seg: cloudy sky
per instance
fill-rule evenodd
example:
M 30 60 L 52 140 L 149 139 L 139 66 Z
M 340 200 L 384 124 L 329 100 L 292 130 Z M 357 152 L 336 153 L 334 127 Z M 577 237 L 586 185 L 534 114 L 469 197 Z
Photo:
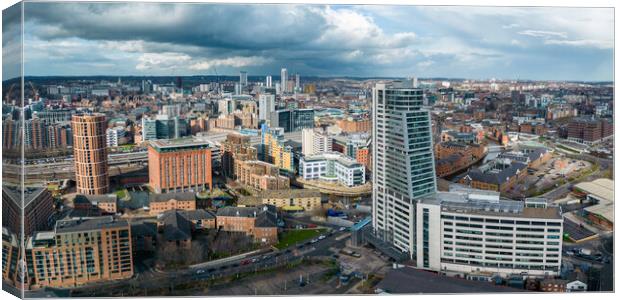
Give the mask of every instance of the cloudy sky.
M 409 76 L 428 77 L 572 80 L 613 80 L 613 8 L 545 8 L 390 6 L 259 5 L 170 4 L 150 3 L 25 3 L 24 58 L 26 75 L 190 75 L 238 74 L 241 69 L 252 75 L 279 74 L 280 67 L 287 67 L 290 73 L 324 76 Z M 19 31 L 10 25 L 5 11 L 3 44 L 9 45 Z M 12 77 L 10 67 L 4 67 L 4 78 Z M 4 60 L 10 60 L 10 54 L 4 52 Z

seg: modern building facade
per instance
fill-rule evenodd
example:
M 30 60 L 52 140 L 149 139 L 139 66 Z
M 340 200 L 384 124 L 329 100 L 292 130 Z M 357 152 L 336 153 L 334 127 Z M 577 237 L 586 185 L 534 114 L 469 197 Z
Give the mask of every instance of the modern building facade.
M 423 90 L 417 87 L 412 80 L 387 84 L 377 84 L 373 91 L 373 130 L 372 134 L 373 144 L 373 229 L 376 236 L 388 242 L 401 251 L 408 253 L 411 258 L 415 257 L 416 229 L 416 203 L 419 199 L 436 193 L 436 179 L 434 165 L 430 112 L 423 108 L 424 97 Z
M 439 192 L 417 202 L 416 215 L 417 222 L 416 231 L 416 263 L 418 268 L 441 272 L 450 275 L 463 275 L 480 272 L 493 273 L 505 277 L 515 274 L 525 274 L 538 277 L 559 275 L 561 265 L 563 221 L 560 208 L 556 206 L 547 206 L 546 202 L 538 199 L 527 199 L 520 201 L 500 199 L 499 193 L 479 190 L 460 189 L 449 192 Z
M 125 135 L 125 128 L 121 126 L 117 126 L 119 127 L 108 128 L 106 131 L 106 142 L 108 147 L 118 147 L 123 142 L 122 139 Z
M 166 140 L 159 140 L 150 142 L 148 150 L 149 183 L 151 187 L 156 193 L 169 192 L 197 192 L 212 188 L 212 156 L 210 142 L 191 138 L 186 139 Z
M 271 94 L 260 94 L 259 97 L 259 120 L 264 121 L 265 121 L 269 120 L 272 112 L 275 111 L 275 95 Z
M 71 287 L 99 281 L 123 279 L 127 279 L 133 276 L 133 264 L 131 231 L 127 220 L 116 220 L 110 216 L 87 219 L 58 220 L 53 231 L 39 232 L 29 238 L 26 244 L 26 257 L 30 282 L 34 288 L 47 287 Z
M 280 175 L 278 166 L 265 162 L 256 160 L 238 161 L 235 161 L 235 173 L 237 181 L 258 190 L 271 190 L 288 189 L 290 186 L 290 180 L 288 177 Z
M 280 82 L 281 94 L 284 94 L 290 92 L 287 90 L 288 72 L 286 68 L 282 68 L 281 71 L 280 78 Z
M 305 155 L 311 155 L 320 153 L 325 152 L 332 152 L 333 137 L 328 134 L 328 133 L 316 128 L 307 128 L 302 130 L 302 153 Z
M 23 225 L 24 236 L 30 236 L 34 231 L 48 230 L 53 226 L 54 202 L 52 195 L 46 188 L 40 187 L 35 188 L 27 187 L 23 190 L 23 203 L 21 197 L 22 192 L 19 188 L 9 186 L 4 184 L 2 188 L 2 226 L 9 229 L 13 233 L 21 237 L 22 223 Z
M 293 132 L 300 131 L 305 128 L 314 128 L 314 109 L 284 109 L 272 112 L 270 118 L 270 127 L 280 127 L 284 129 L 284 132 Z
M 271 163 L 283 170 L 290 171 L 294 171 L 294 157 L 293 148 L 285 143 L 283 135 L 282 128 L 270 128 L 264 123 L 261 128 L 261 149 L 262 159 L 267 162 Z
M 347 187 L 351 187 L 365 184 L 365 166 L 339 152 L 326 152 L 318 154 L 307 156 L 300 158 L 299 167 L 299 176 L 305 180 L 321 180 L 325 181 L 336 182 Z
M 75 177 L 77 188 L 77 193 L 81 194 L 92 195 L 104 194 L 108 192 L 109 187 L 107 150 L 106 135 L 106 118 L 104 114 L 87 113 L 75 115 L 72 118 L 73 144 L 75 168 Z

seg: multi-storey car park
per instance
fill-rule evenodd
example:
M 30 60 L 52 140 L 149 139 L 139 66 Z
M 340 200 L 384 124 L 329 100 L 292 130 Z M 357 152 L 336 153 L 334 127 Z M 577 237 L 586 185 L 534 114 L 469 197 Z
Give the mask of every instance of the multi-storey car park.
M 561 263 L 563 220 L 559 206 L 547 206 L 545 199 L 535 198 L 520 201 L 500 199 L 499 193 L 495 192 L 465 189 L 461 189 L 448 192 L 441 192 L 421 200 L 417 203 L 417 254 L 416 261 L 417 267 L 449 274 L 491 273 L 506 276 L 513 274 L 525 274 L 529 276 L 550 276 L 559 274 Z

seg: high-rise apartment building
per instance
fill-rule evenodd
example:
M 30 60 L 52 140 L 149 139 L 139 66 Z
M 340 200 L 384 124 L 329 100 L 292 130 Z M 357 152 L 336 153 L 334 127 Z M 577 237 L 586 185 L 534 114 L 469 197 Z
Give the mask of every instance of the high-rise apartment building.
M 70 287 L 105 280 L 127 279 L 133 277 L 132 243 L 130 226 L 127 220 L 116 220 L 111 216 L 86 219 L 80 219 L 62 220 L 57 222 L 53 231 L 39 232 L 29 238 L 26 244 L 26 261 L 28 268 L 28 277 L 33 288 L 44 287 Z
M 389 242 L 402 251 L 408 253 L 410 257 L 414 257 L 415 249 L 416 203 L 418 199 L 436 193 L 436 180 L 435 176 L 430 115 L 429 111 L 423 109 L 423 90 L 415 87 L 413 81 L 406 81 L 387 84 L 377 84 L 373 91 L 373 150 L 373 227 L 377 236 Z
M 302 130 L 302 152 L 305 156 L 327 152 L 332 152 L 333 137 L 328 134 L 328 133 L 316 128 L 307 128 Z
M 240 71 L 240 79 L 239 83 L 242 87 L 247 86 L 248 82 L 248 76 L 246 71 Z
M 290 91 L 287 90 L 288 72 L 286 68 L 282 68 L 281 71 L 280 82 L 281 94 L 284 94 Z
M 264 121 L 269 120 L 272 112 L 275 111 L 275 95 L 269 94 L 260 94 L 259 97 L 259 120 L 263 120 Z
M 272 77 L 273 76 L 270 75 L 266 76 L 266 81 L 265 83 L 267 88 L 272 88 Z
M 78 194 L 94 195 L 107 193 L 109 186 L 107 154 L 106 131 L 107 124 L 105 115 L 92 113 L 76 114 L 72 118 L 73 144 L 75 168 L 75 177 Z
M 151 187 L 157 193 L 172 192 L 200 191 L 212 188 L 212 164 L 211 151 L 209 142 L 185 138 L 187 139 L 161 140 L 154 141 L 149 144 L 148 153 L 149 183 Z

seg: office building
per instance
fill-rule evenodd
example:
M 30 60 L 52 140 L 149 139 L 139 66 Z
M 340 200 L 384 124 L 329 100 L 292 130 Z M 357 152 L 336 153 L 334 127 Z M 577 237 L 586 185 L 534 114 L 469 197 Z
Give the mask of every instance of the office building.
M 294 85 L 295 91 L 299 91 L 301 89 L 300 80 L 300 76 L 297 72 L 297 74 L 295 74 L 295 87 Z
M 527 199 L 520 201 L 500 199 L 499 193 L 466 189 L 455 189 L 448 192 L 440 192 L 423 198 L 416 203 L 417 234 L 416 242 L 417 246 L 416 265 L 420 268 L 444 273 L 448 275 L 465 275 L 473 273 L 491 273 L 506 277 L 515 274 L 543 277 L 559 275 L 561 263 L 563 222 L 561 211 L 558 206 L 547 206 L 546 199 Z
M 338 152 L 327 152 L 301 157 L 299 163 L 299 176 L 305 180 L 319 180 L 331 182 L 336 182 L 347 187 L 351 187 L 365 184 L 365 167 L 356 161 Z
M 302 153 L 305 155 L 310 155 L 317 154 L 325 152 L 331 152 L 332 150 L 333 137 L 326 132 L 320 129 L 314 128 L 307 128 L 302 130 Z
M 102 114 L 79 114 L 72 117 L 72 127 L 74 146 L 73 144 L 75 169 L 75 177 L 77 189 L 77 193 L 82 194 L 91 195 L 104 194 L 108 192 L 109 187 L 108 168 L 106 134 L 106 117 Z
M 212 188 L 212 155 L 209 142 L 190 138 L 185 139 L 165 140 L 159 140 L 150 142 L 148 151 L 149 184 L 156 193 L 183 192 L 197 192 Z
M 286 90 L 288 78 L 288 72 L 286 68 L 282 68 L 281 71 L 280 80 L 280 84 L 281 94 L 284 94 L 288 92 L 287 88 Z
M 178 116 L 172 117 L 168 115 L 156 115 L 155 118 L 142 117 L 142 137 L 143 141 L 148 141 L 160 139 L 177 139 L 188 135 L 188 132 L 191 132 L 187 120 Z
M 373 144 L 373 226 L 375 235 L 413 258 L 415 254 L 416 203 L 419 199 L 436 193 L 436 180 L 433 154 L 430 112 L 423 108 L 424 95 L 423 90 L 415 87 L 412 81 L 387 84 L 377 84 L 373 91 L 373 130 L 372 134 Z
M 111 216 L 86 219 L 80 219 L 62 220 L 57 222 L 53 231 L 39 232 L 27 240 L 26 251 L 29 276 L 33 288 L 50 287 L 61 288 L 72 287 L 95 282 L 110 280 L 128 279 L 134 276 L 131 231 L 127 220 L 116 220 Z
M 300 131 L 305 128 L 314 128 L 314 109 L 285 109 L 283 110 L 278 110 L 271 113 L 270 126 L 273 127 L 280 127 L 284 129 L 284 132 L 295 132 Z
M 272 77 L 273 76 L 270 75 L 266 76 L 266 81 L 265 83 L 267 88 L 272 88 Z
M 260 94 L 259 97 L 259 120 L 264 121 L 266 121 L 270 119 L 271 113 L 275 111 L 275 95 L 269 94 Z

